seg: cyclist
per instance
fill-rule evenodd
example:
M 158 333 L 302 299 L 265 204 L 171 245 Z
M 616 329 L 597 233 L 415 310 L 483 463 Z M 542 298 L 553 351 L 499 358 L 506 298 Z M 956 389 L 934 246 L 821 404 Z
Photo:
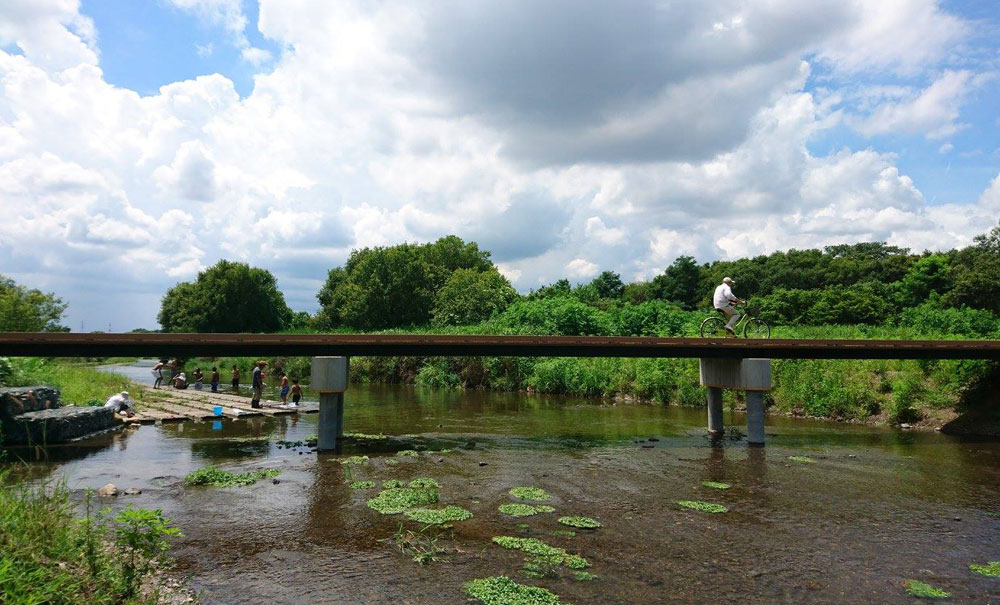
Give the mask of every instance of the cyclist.
M 735 308 L 735 304 L 744 304 L 745 300 L 741 299 L 733 294 L 732 287 L 736 283 L 729 277 L 725 277 L 722 282 L 715 290 L 713 298 L 714 307 L 729 319 L 725 327 L 728 332 L 735 335 L 734 327 L 741 317 L 741 314 Z

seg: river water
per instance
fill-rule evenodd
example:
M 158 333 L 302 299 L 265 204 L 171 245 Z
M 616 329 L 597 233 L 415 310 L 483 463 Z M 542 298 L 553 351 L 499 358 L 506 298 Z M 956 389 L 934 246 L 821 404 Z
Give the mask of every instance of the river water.
M 711 448 L 705 437 L 705 410 L 572 398 L 356 385 L 346 394 L 346 428 L 353 433 L 383 433 L 392 439 L 348 441 L 343 455 L 319 455 L 304 447 L 281 447 L 280 441 L 296 442 L 316 433 L 317 415 L 142 426 L 51 449 L 36 470 L 64 477 L 77 493 L 109 483 L 142 489 L 141 495 L 119 497 L 112 505 L 163 509 L 184 532 L 171 551 L 178 562 L 176 572 L 209 603 L 465 603 L 464 582 L 500 574 L 549 589 L 570 603 L 675 603 L 732 602 L 901 603 L 915 600 L 906 594 L 905 580 L 917 579 L 949 591 L 958 602 L 1000 602 L 1000 580 L 971 573 L 968 564 L 1000 560 L 1000 443 L 819 421 L 768 418 L 766 449 L 748 448 L 742 440 Z M 387 541 L 400 527 L 420 528 L 400 515 L 383 516 L 364 505 L 378 490 L 351 490 L 351 480 L 408 479 L 431 476 L 440 483 L 441 503 L 461 505 L 475 515 L 438 540 L 439 560 L 421 567 Z M 567 569 L 545 580 L 524 577 L 522 554 L 491 545 L 491 536 L 535 537 L 588 559 L 597 580 L 577 581 Z M 183 475 L 209 463 L 234 471 L 276 468 L 282 471 L 277 483 L 267 480 L 242 488 L 192 488 L 181 485 Z M 546 489 L 557 512 L 513 520 L 497 511 L 515 485 Z M 603 527 L 570 535 L 555 534 L 561 514 L 598 518 Z M 676 500 L 701 500 L 725 505 L 730 511 L 715 515 L 679 508 Z M 148 383 L 148 365 L 113 368 Z M 396 450 L 451 448 L 449 453 L 394 456 Z M 370 457 L 362 467 L 339 464 L 344 456 L 360 452 Z M 741 426 L 745 418 L 727 411 L 726 424 Z M 732 485 L 725 491 L 702 486 L 704 480 Z

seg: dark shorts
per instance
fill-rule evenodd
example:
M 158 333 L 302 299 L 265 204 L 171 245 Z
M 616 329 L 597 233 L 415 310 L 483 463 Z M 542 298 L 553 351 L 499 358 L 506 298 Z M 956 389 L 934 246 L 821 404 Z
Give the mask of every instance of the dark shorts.
M 289 387 L 285 387 L 281 389 L 280 394 L 281 397 L 287 397 L 288 393 L 289 393 L 290 389 Z
M 214 393 L 215 392 L 218 390 L 218 385 L 219 385 L 218 381 L 213 381 L 211 384 L 211 389 Z
M 301 397 L 302 396 L 298 393 L 292 395 L 292 399 L 293 403 L 299 403 Z
M 232 383 L 233 388 L 238 388 L 239 384 L 239 379 L 234 379 L 233 378 Z

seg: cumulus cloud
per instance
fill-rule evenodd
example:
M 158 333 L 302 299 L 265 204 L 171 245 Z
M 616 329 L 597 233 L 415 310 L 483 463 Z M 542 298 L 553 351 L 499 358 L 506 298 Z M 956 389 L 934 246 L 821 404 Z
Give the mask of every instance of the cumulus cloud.
M 976 201 L 930 205 L 892 152 L 845 148 L 819 156 L 808 147 L 815 136 L 845 121 L 869 134 L 900 132 L 941 138 L 962 128 L 961 105 L 984 76 L 971 65 L 943 67 L 948 46 L 961 41 L 967 26 L 929 0 L 889 3 L 847 2 L 627 2 L 615 4 L 564 2 L 349 2 L 260 0 L 258 29 L 285 49 L 274 62 L 239 41 L 250 25 L 238 0 L 170 0 L 177 6 L 223 28 L 257 69 L 252 92 L 241 99 L 230 80 L 219 73 L 167 84 L 148 97 L 107 83 L 98 63 L 97 34 L 72 0 L 15 1 L 0 7 L 0 210 L 11 219 L 0 226 L 0 271 L 69 298 L 73 327 L 86 317 L 152 327 L 159 294 L 222 257 L 243 260 L 274 270 L 292 305 L 311 309 L 326 270 L 343 262 L 352 247 L 428 241 L 452 232 L 491 250 L 502 272 L 522 290 L 566 276 L 583 281 L 608 268 L 629 279 L 650 278 L 683 253 L 704 260 L 878 238 L 915 249 L 960 246 L 995 224 L 1000 206 L 997 181 Z M 836 75 L 881 72 L 900 81 L 859 90 Z M 125 279 L 135 295 L 122 308 L 99 295 Z M 892 38 L 926 40 L 902 52 Z M 808 87 L 818 64 L 824 89 Z
M 254 47 L 250 44 L 245 32 L 248 25 L 248 19 L 243 9 L 242 0 L 168 0 L 168 2 L 179 9 L 194 14 L 210 24 L 222 26 L 229 34 L 234 44 L 241 52 L 241 57 L 254 66 L 258 66 L 271 60 L 273 55 L 265 49 Z M 209 55 L 213 52 L 210 44 L 205 47 L 198 46 L 199 54 Z

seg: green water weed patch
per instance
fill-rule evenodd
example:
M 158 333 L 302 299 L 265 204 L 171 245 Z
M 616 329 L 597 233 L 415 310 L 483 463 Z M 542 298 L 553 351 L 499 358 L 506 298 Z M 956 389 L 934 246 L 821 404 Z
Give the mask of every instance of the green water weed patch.
M 345 465 L 362 465 L 367 464 L 369 460 L 369 456 L 358 455 L 354 455 L 349 457 L 339 460 L 340 464 Z
M 545 505 L 531 505 L 520 503 L 507 503 L 499 506 L 498 509 L 501 513 L 514 517 L 521 517 L 532 516 L 541 513 L 549 513 L 554 512 L 555 508 Z
M 674 502 L 679 505 L 679 506 L 706 513 L 717 514 L 728 512 L 728 508 L 723 505 L 719 504 L 700 501 L 679 500 Z
M 816 462 L 815 460 L 809 457 L 805 456 L 795 455 L 797 456 L 789 456 L 788 459 L 792 461 L 802 463 L 811 464 Z
M 910 579 L 906 581 L 907 583 L 907 593 L 912 596 L 920 598 L 935 599 L 946 599 L 951 597 L 950 593 L 918 580 Z
M 546 501 L 550 499 L 549 495 L 546 491 L 539 488 L 531 487 L 513 487 L 509 493 L 512 497 L 525 500 L 540 501 Z
M 567 537 L 574 537 L 577 535 L 575 531 L 569 530 L 551 530 L 549 533 L 554 536 Z
M 388 458 L 383 462 L 387 465 L 389 465 L 394 466 L 399 464 L 398 460 L 392 458 Z
M 403 481 L 395 479 L 391 479 L 387 480 L 383 480 L 382 485 L 383 489 L 394 488 L 400 488 L 405 487 L 405 483 Z
M 439 484 L 435 479 L 426 477 L 421 477 L 412 480 L 409 482 L 408 487 L 413 488 L 426 488 L 439 489 Z
M 571 569 L 583 569 L 589 566 L 589 562 L 581 556 L 570 554 L 563 548 L 551 546 L 536 538 L 525 538 L 509 536 L 492 537 L 493 542 L 504 548 L 521 551 L 531 556 L 530 562 L 537 563 L 546 563 L 554 565 L 562 565 Z
M 559 605 L 561 602 L 559 596 L 544 588 L 524 585 L 518 583 L 506 576 L 496 576 L 487 578 L 475 579 L 465 584 L 466 593 L 471 597 L 475 598 L 485 605 Z
M 590 572 L 584 571 L 575 571 L 573 574 L 573 579 L 577 581 L 593 581 L 599 578 L 599 576 Z
M 396 456 L 405 457 L 415 457 L 419 456 L 419 452 L 411 449 L 401 450 L 395 453 Z
M 207 466 L 190 473 L 183 478 L 184 485 L 193 486 L 210 486 L 217 487 L 250 486 L 263 479 L 274 477 L 281 474 L 281 469 L 267 469 L 242 473 L 235 473 L 212 466 Z
M 988 577 L 1000 577 L 1000 561 L 994 561 L 987 564 L 988 565 L 970 564 L 969 569 L 978 574 Z
M 438 502 L 438 491 L 434 489 L 394 488 L 383 489 L 375 498 L 367 500 L 366 505 L 381 514 L 396 514 L 401 513 L 408 509 Z
M 701 484 L 702 486 L 710 488 L 723 490 L 730 489 L 732 485 L 725 483 L 721 482 L 709 481 L 703 481 Z
M 449 505 L 442 509 L 438 509 L 416 508 L 404 511 L 405 516 L 410 519 L 419 523 L 431 525 L 439 525 L 451 522 L 463 521 L 472 518 L 473 514 L 469 511 L 463 508 L 453 505 Z
M 600 522 L 592 518 L 579 516 L 565 516 L 559 518 L 558 522 L 564 525 L 584 529 L 594 529 L 602 527 Z
M 361 490 L 371 489 L 375 487 L 375 482 L 368 480 L 364 480 L 360 481 L 355 481 L 350 484 L 350 489 Z

